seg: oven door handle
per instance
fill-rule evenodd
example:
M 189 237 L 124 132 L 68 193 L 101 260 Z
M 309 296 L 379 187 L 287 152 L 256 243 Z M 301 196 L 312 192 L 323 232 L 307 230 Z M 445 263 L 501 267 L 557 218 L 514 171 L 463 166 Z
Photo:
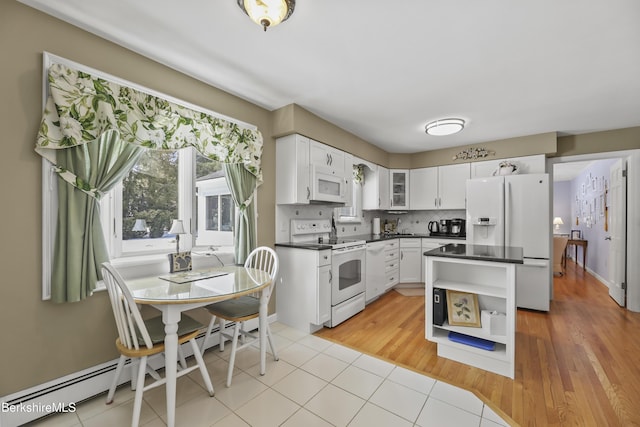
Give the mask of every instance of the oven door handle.
M 366 245 L 359 245 L 359 246 L 344 248 L 333 249 L 332 253 L 340 254 L 340 255 L 358 251 L 362 251 L 366 249 Z

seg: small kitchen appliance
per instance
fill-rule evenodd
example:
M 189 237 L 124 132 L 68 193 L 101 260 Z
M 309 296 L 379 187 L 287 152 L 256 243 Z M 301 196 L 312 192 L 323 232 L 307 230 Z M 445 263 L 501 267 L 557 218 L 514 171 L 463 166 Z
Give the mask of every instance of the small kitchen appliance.
M 438 233 L 440 232 L 439 227 L 439 223 L 436 221 L 430 221 L 428 224 L 428 231 L 431 233 Z
M 439 221 L 440 227 L 440 233 L 446 235 L 450 233 L 451 231 L 451 220 L 449 219 L 442 219 Z
M 372 230 L 374 235 L 379 235 L 380 233 L 380 219 L 378 216 L 377 218 L 373 218 L 373 223 Z
M 465 236 L 466 234 L 466 220 L 464 219 L 459 218 L 455 218 L 451 220 L 451 228 L 449 234 L 455 236 Z

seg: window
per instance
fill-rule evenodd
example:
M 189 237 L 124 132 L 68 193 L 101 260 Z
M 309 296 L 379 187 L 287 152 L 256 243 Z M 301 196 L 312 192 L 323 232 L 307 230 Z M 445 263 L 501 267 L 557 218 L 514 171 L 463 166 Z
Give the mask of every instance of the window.
M 335 208 L 335 215 L 337 219 L 337 222 L 344 223 L 358 223 L 362 222 L 362 185 L 352 180 L 351 198 L 351 206 L 338 208 Z
M 107 244 L 111 259 L 122 256 L 147 253 L 167 253 L 175 249 L 175 241 L 172 236 L 152 237 L 160 230 L 164 231 L 164 225 L 160 227 L 136 221 L 136 216 L 151 210 L 139 209 L 138 201 L 129 199 L 123 203 L 123 186 L 119 185 L 101 198 L 101 218 Z M 168 215 L 182 219 L 188 231 L 195 234 L 184 236 L 180 239 L 181 249 L 188 249 L 195 245 L 206 244 L 200 242 L 199 213 L 196 207 L 204 205 L 204 201 L 200 205 L 195 196 L 195 180 L 199 177 L 200 165 L 208 162 L 202 162 L 192 149 L 183 149 L 173 153 L 178 162 L 176 184 L 163 190 L 167 193 L 172 193 L 175 201 L 161 208 L 157 215 Z M 42 165 L 42 298 L 47 301 L 51 296 L 51 280 L 55 247 L 58 206 L 58 178 L 49 160 L 43 155 Z M 42 80 L 43 88 L 43 111 L 46 107 L 49 91 L 49 69 L 56 63 L 133 90 L 166 100 L 178 106 L 229 122 L 237 124 L 242 128 L 253 132 L 258 131 L 254 125 L 237 120 L 103 72 L 52 54 L 44 51 Z M 228 246 L 233 250 L 233 237 L 222 241 L 209 239 L 208 245 Z M 141 174 L 131 178 L 136 185 L 141 184 L 142 170 L 150 172 L 150 168 L 140 163 L 137 173 Z M 233 229 L 235 224 L 227 222 L 224 227 Z M 232 235 L 232 231 L 225 231 L 225 238 Z M 151 174 L 147 173 L 147 180 L 152 181 Z M 216 165 L 217 170 L 221 169 L 220 165 Z M 260 147 L 263 141 L 259 138 Z M 259 159 L 256 163 L 259 170 Z
M 223 194 L 225 195 L 207 196 L 206 199 L 206 231 L 232 231 L 234 223 L 234 208 L 233 201 L 230 194 Z
M 198 155 L 198 170 L 196 174 L 196 210 L 197 214 L 195 244 L 204 247 L 233 247 L 233 233 L 236 210 L 224 173 L 221 169 L 222 165 L 204 158 Z
M 182 219 L 188 234 L 180 238 L 180 250 L 190 250 L 195 246 L 233 246 L 233 235 L 235 207 L 220 163 L 202 156 L 190 147 L 176 151 L 146 150 L 126 178 L 111 191 L 108 197 L 104 198 L 102 209 L 102 220 L 106 235 L 111 258 L 175 251 L 176 238 L 169 231 L 173 219 Z
M 113 234 L 122 236 L 121 249 L 121 254 L 128 254 L 169 248 L 174 247 L 171 243 L 176 237 L 167 234 L 173 219 L 179 218 L 178 209 L 178 178 L 180 154 L 176 151 L 169 152 L 153 150 L 146 150 L 137 163 L 119 187 L 118 191 L 121 191 L 122 205 L 120 221 L 115 221 L 121 223 L 120 232 Z M 139 230 L 144 227 L 144 231 Z

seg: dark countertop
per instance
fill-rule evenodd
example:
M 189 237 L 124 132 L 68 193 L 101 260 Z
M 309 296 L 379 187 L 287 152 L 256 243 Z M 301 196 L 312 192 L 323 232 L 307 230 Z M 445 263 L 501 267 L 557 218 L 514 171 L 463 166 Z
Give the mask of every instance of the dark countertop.
M 369 243 L 401 238 L 428 238 L 444 240 L 450 240 L 453 242 L 465 242 L 465 237 L 447 236 L 431 236 L 428 234 L 382 234 L 378 235 L 368 234 L 363 234 L 365 235 L 345 236 L 343 237 L 345 238 L 357 240 L 362 240 Z M 283 242 L 279 243 L 275 243 L 275 246 L 286 247 L 310 250 L 327 250 L 332 249 L 330 245 L 319 243 L 302 243 Z
M 333 248 L 329 245 L 318 243 L 300 243 L 285 242 L 281 243 L 275 243 L 275 247 L 287 247 L 300 249 L 313 250 L 318 250 L 316 251 L 325 250 L 329 250 Z
M 439 248 L 424 252 L 425 256 L 443 257 L 447 258 L 466 259 L 484 261 L 523 264 L 523 249 L 519 247 L 499 246 L 479 245 L 459 243 L 451 243 Z

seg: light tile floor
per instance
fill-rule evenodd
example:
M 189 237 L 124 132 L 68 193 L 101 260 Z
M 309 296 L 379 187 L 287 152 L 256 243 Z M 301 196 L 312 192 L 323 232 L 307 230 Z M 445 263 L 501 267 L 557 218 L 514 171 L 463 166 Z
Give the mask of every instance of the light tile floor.
M 470 392 L 314 336 L 302 333 L 279 323 L 271 324 L 280 358 L 277 363 L 268 354 L 266 375 L 259 376 L 258 348 L 249 348 L 238 353 L 232 385 L 229 389 L 224 385 L 230 345 L 222 352 L 212 347 L 204 355 L 215 389 L 215 397 L 209 397 L 204 388 L 200 374 L 196 371 L 178 380 L 177 391 L 176 425 L 192 427 L 207 426 L 284 426 L 288 427 L 345 426 L 434 426 L 443 425 L 492 427 L 509 425 Z M 80 426 L 89 427 L 129 425 L 132 413 L 133 393 L 128 386 L 119 387 L 112 405 L 105 405 L 105 394 L 77 405 L 76 412 L 50 416 L 30 424 L 40 426 Z M 139 425 L 149 427 L 165 426 L 166 408 L 164 397 L 164 386 L 145 392 Z

